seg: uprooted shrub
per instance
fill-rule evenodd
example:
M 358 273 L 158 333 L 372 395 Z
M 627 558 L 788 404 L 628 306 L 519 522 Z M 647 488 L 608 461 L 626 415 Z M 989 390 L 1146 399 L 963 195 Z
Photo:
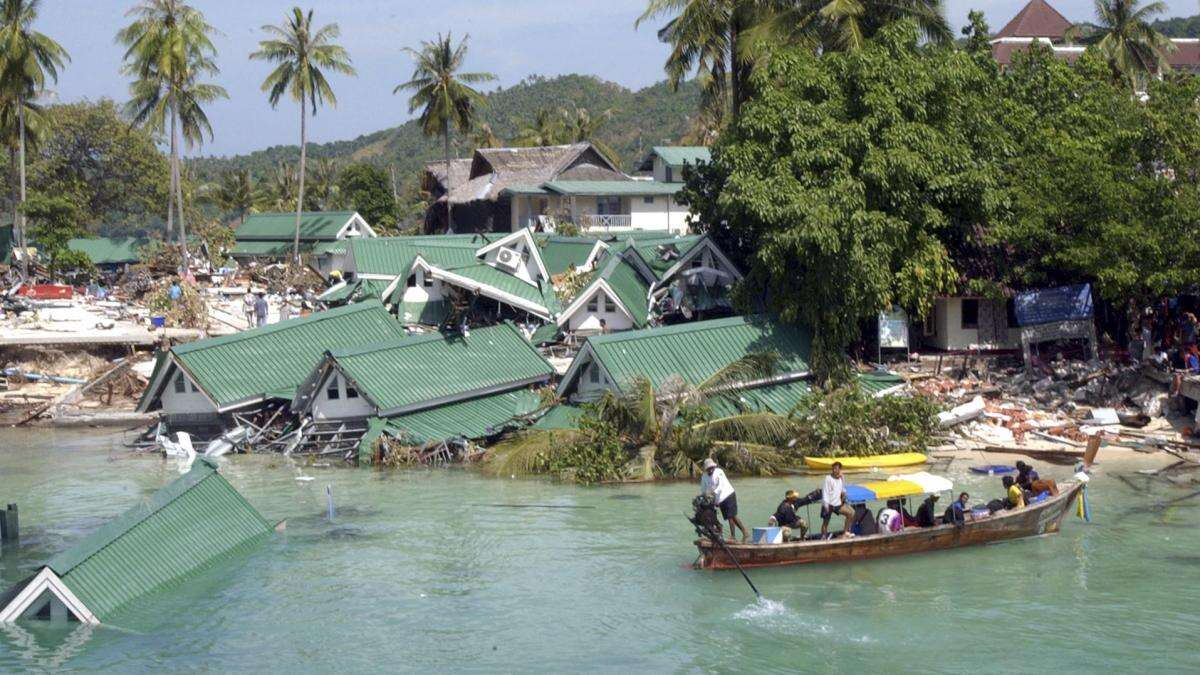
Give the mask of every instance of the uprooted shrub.
M 800 429 L 797 445 L 805 455 L 825 457 L 862 456 L 925 450 L 936 427 L 936 415 L 939 409 L 933 400 L 921 395 L 873 397 L 866 394 L 857 385 L 846 385 L 826 390 L 815 390 L 800 403 L 796 416 Z
M 187 328 L 206 328 L 208 319 L 207 307 L 204 299 L 193 284 L 179 283 L 182 295 L 177 299 L 171 299 L 170 292 L 171 280 L 162 280 L 146 295 L 146 304 L 152 315 L 165 316 L 167 326 Z

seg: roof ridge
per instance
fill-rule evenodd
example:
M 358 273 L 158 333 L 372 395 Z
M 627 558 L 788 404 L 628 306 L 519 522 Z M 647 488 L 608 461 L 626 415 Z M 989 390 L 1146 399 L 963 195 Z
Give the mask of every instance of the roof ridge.
M 750 324 L 756 319 L 763 319 L 768 323 L 775 323 L 761 315 L 737 315 L 737 316 L 694 322 L 655 327 L 587 337 L 587 341 L 596 344 L 606 344 L 681 333 L 700 332 L 732 326 Z
M 375 352 L 412 346 L 434 342 L 448 342 L 456 335 L 467 340 L 487 330 L 489 335 L 496 329 L 500 328 L 511 322 L 505 322 L 483 327 L 473 330 L 470 335 L 463 336 L 461 332 L 453 333 L 438 331 L 410 335 L 390 341 L 374 343 L 344 350 L 328 350 L 327 354 L 335 359 L 352 357 Z M 524 342 L 528 341 L 518 334 Z
M 212 347 L 221 346 L 265 335 L 304 327 L 319 322 L 378 307 L 383 308 L 382 302 L 375 299 L 369 299 L 361 302 L 349 304 L 341 307 L 325 310 L 301 317 L 231 334 L 212 337 L 172 347 L 171 351 L 176 354 L 184 354 L 200 351 Z

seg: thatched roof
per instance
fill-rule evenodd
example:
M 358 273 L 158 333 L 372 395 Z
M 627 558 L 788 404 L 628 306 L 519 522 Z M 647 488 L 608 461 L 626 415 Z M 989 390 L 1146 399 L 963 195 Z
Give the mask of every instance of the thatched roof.
M 536 186 L 555 180 L 593 180 L 616 181 L 633 180 L 609 161 L 588 142 L 566 145 L 534 147 L 477 149 L 470 160 L 454 160 L 451 164 L 453 186 L 451 192 L 451 202 L 458 204 L 481 200 L 495 201 L 506 187 L 517 185 Z M 426 165 L 427 179 L 431 177 L 444 186 L 444 163 L 432 162 Z M 462 172 L 469 161 L 469 170 L 465 176 Z
M 423 188 L 439 197 L 446 193 L 446 163 L 442 160 L 426 162 L 424 167 L 425 173 L 423 177 Z M 455 158 L 450 161 L 450 169 L 453 185 L 461 185 L 469 179 L 472 162 L 472 158 Z

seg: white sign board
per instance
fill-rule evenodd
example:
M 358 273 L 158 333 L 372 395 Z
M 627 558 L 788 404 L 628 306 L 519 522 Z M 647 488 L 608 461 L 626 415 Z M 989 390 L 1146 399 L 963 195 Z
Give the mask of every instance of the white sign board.
M 907 313 L 902 309 L 895 308 L 890 312 L 880 312 L 878 322 L 879 345 L 881 349 L 907 349 L 909 345 L 909 329 Z

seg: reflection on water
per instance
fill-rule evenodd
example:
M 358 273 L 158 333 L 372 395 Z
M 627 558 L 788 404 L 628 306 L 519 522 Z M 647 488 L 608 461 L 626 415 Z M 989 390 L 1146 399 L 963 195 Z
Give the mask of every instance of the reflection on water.
M 765 597 L 758 601 L 737 572 L 692 571 L 694 533 L 684 518 L 696 487 L 689 483 L 584 488 L 541 481 L 487 479 L 467 470 L 323 470 L 318 481 L 295 481 L 295 467 L 275 457 L 242 456 L 223 460 L 222 472 L 270 521 L 287 520 L 286 532 L 126 608 L 112 625 L 86 630 L 23 625 L 0 632 L 0 670 L 377 671 L 381 670 L 588 671 L 1004 671 L 1036 669 L 1051 672 L 1146 669 L 1196 670 L 1200 660 L 1191 648 L 1200 589 L 1198 500 L 1182 500 L 1158 511 L 1150 507 L 1186 496 L 1191 489 L 1133 478 L 1135 489 L 1102 475 L 1089 488 L 1094 524 L 1086 525 L 1069 515 L 1061 535 L 921 556 L 847 564 L 748 571 Z M 25 540 L 0 555 L 0 581 L 5 587 L 178 474 L 169 462 L 126 453 L 109 437 L 3 430 L 0 442 L 0 501 L 20 503 Z M 744 522 L 762 524 L 788 489 L 812 490 L 818 477 L 734 478 Z M 953 464 L 947 475 L 980 499 L 1000 496 L 999 478 L 973 475 Z M 336 497 L 336 517 L 327 518 L 326 484 Z M 1041 473 L 1064 479 L 1067 470 L 1046 466 Z M 1022 659 L 1013 662 L 1013 645 L 1020 645 Z

